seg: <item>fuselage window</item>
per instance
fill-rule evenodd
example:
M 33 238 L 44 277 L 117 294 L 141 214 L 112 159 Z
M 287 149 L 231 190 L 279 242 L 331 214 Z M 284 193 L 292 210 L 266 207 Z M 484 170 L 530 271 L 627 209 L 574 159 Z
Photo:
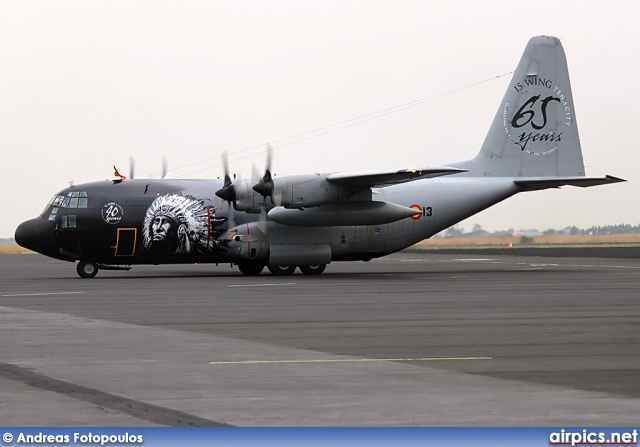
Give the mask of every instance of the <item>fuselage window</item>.
M 84 198 L 80 197 L 78 200 L 78 208 L 87 208 L 88 199 L 86 197 Z
M 71 228 L 75 229 L 76 227 L 76 215 L 68 215 L 68 227 Z
M 69 197 L 65 197 L 63 200 L 62 205 L 60 205 L 64 208 L 67 208 L 69 203 L 70 199 Z
M 61 221 L 60 219 L 61 224 L 60 225 L 61 229 L 65 229 L 68 228 L 68 220 L 66 215 L 61 215 Z
M 75 197 L 70 199 L 68 207 L 71 208 L 77 208 L 78 206 L 78 198 Z

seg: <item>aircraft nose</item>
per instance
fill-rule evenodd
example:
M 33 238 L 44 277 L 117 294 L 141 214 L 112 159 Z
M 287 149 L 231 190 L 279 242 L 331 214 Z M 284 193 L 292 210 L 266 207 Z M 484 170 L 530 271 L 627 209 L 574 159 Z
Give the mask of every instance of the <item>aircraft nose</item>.
M 20 246 L 41 253 L 46 252 L 51 244 L 52 237 L 51 230 L 49 227 L 48 222 L 40 218 L 34 218 L 20 224 L 15 231 L 15 240 Z

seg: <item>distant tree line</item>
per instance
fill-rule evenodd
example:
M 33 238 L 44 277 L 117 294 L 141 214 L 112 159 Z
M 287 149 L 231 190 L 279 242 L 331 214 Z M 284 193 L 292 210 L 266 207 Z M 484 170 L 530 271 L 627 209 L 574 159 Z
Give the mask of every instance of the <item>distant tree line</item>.
M 575 226 L 570 226 L 559 230 L 550 228 L 540 232 L 536 230 L 516 231 L 512 229 L 493 232 L 485 231 L 480 224 L 474 224 L 472 230 L 466 233 L 460 225 L 454 225 L 443 232 L 441 235 L 447 238 L 492 236 L 496 237 L 510 235 L 524 235 L 528 236 L 543 235 L 598 235 L 621 234 L 640 234 L 640 224 L 636 225 L 626 224 L 599 226 L 593 226 L 588 228 L 582 229 Z
M 570 235 L 598 235 L 621 234 L 635 234 L 640 233 L 640 225 L 622 224 L 617 225 L 593 226 L 585 229 L 581 229 L 575 226 L 568 227 L 563 230 L 548 229 L 543 232 L 544 235 L 564 234 L 568 231 Z

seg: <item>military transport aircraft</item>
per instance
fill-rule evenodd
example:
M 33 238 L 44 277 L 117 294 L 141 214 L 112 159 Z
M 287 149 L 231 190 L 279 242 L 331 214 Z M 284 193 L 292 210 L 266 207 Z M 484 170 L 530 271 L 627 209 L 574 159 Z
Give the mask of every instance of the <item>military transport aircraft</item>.
M 333 261 L 365 261 L 390 254 L 430 237 L 454 224 L 519 192 L 556 188 L 566 185 L 585 187 L 625 181 L 615 177 L 585 177 L 584 167 L 565 55 L 560 40 L 554 37 L 538 36 L 529 41 L 480 151 L 474 159 L 445 166 L 355 173 L 349 172 L 272 177 L 269 151 L 266 173 L 261 178 L 251 181 L 230 179 L 226 158 L 224 180 L 127 179 L 117 173 L 114 180 L 71 186 L 54 195 L 40 216 L 22 223 L 16 230 L 15 240 L 22 246 L 53 258 L 77 263 L 77 273 L 84 278 L 93 278 L 100 269 L 128 269 L 135 264 L 192 263 L 232 263 L 245 275 L 257 275 L 266 267 L 275 275 L 290 275 L 298 268 L 305 274 L 315 275 L 323 272 L 327 264 Z

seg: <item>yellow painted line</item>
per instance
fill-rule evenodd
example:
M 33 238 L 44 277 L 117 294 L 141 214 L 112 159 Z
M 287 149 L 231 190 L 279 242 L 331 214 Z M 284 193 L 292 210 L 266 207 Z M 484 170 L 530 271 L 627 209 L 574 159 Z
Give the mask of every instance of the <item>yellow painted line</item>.
M 228 285 L 228 288 L 249 287 L 258 287 L 275 286 L 279 286 L 294 285 L 297 283 L 262 283 L 258 284 L 236 284 Z
M 316 363 L 354 363 L 377 362 L 403 362 L 426 361 L 460 361 L 483 360 L 492 360 L 494 357 L 483 356 L 479 357 L 429 357 L 407 358 L 382 358 L 336 359 L 301 359 L 279 360 L 251 360 L 210 362 L 211 365 L 239 365 L 262 364 L 292 364 L 297 363 L 301 364 Z
M 82 294 L 83 294 L 87 292 L 44 292 L 42 293 L 33 293 L 11 294 L 6 294 L 0 295 L 0 297 L 12 297 L 33 296 L 40 296 L 61 295 Z

